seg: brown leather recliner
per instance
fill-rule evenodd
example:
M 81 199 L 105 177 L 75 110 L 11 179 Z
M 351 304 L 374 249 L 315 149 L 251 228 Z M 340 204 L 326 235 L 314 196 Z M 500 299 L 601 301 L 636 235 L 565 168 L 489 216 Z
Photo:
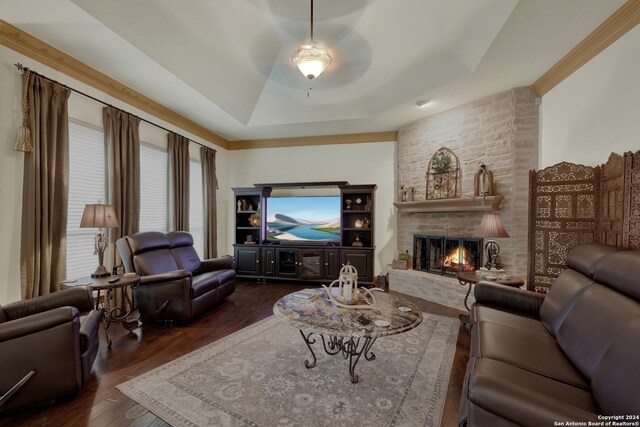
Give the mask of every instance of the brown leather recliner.
M 141 278 L 140 284 L 134 291 L 135 301 L 143 320 L 187 321 L 201 314 L 225 299 L 235 291 L 235 271 L 233 267 L 233 258 L 229 256 L 201 261 L 193 246 L 193 238 L 188 232 L 176 231 L 165 234 L 160 232 L 142 232 L 123 237 L 115 243 L 127 272 L 136 272 Z
M 612 246 L 589 244 L 574 248 L 567 256 L 567 268 L 556 280 L 547 295 L 481 282 L 475 288 L 476 301 L 471 312 L 471 345 L 461 404 L 459 424 L 470 426 L 552 426 L 559 422 L 600 422 L 611 420 L 602 416 L 640 415 L 640 370 L 637 363 L 640 358 L 640 251 L 622 251 Z
M 83 388 L 89 377 L 99 346 L 98 328 L 103 314 L 93 309 L 92 291 L 86 287 L 78 287 L 23 301 L 16 302 L 0 307 L 0 395 L 4 395 L 0 404 L 0 413 L 6 411 L 72 394 Z

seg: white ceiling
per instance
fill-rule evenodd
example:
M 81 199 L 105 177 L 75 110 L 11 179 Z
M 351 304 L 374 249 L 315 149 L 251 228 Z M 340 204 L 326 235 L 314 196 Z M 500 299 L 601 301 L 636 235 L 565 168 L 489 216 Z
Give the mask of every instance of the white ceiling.
M 397 130 L 402 125 L 489 94 L 532 83 L 611 14 L 623 4 L 623 0 L 316 0 L 314 37 L 328 46 L 334 62 L 312 85 L 311 96 L 307 97 L 308 82 L 290 61 L 299 43 L 309 37 L 309 0 L 109 0 L 0 0 L 0 17 L 230 140 Z M 426 109 L 416 109 L 415 102 L 424 98 L 432 101 Z

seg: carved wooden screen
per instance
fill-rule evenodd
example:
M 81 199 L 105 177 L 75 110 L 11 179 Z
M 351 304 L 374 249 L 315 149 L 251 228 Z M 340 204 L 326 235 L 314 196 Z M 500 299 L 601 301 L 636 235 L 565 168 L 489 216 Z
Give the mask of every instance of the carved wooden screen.
M 596 238 L 596 214 L 599 208 L 599 199 L 600 167 L 595 168 L 563 162 L 538 171 L 530 171 L 529 259 L 528 289 L 545 293 L 558 275 L 566 268 L 565 260 L 567 252 L 577 245 L 594 242 Z
M 597 242 L 622 247 L 623 245 L 623 221 L 625 178 L 625 158 L 615 153 L 611 153 L 610 157 L 606 163 L 602 165 L 600 189 L 601 193 L 600 214 L 598 217 L 598 233 Z
M 625 154 L 624 158 L 625 168 L 625 179 L 624 190 L 625 194 L 623 218 L 623 247 L 636 250 L 640 250 L 640 151 L 633 153 L 629 152 Z

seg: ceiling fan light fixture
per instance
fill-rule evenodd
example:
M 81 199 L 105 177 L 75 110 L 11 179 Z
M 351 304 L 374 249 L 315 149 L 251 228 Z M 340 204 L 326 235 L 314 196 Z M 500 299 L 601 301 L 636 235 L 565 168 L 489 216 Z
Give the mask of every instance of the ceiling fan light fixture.
M 332 58 L 322 44 L 321 44 L 312 40 L 301 44 L 292 59 L 293 62 L 304 76 L 310 80 L 311 80 L 319 76 L 332 62 Z

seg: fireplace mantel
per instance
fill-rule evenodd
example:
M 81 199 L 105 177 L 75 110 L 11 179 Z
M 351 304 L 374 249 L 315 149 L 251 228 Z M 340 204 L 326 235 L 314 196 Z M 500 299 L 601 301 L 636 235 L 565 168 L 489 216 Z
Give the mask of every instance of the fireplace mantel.
M 401 211 L 409 213 L 453 212 L 488 211 L 498 210 L 503 199 L 503 195 L 496 195 L 494 196 L 485 196 L 484 200 L 480 197 L 470 198 L 472 197 L 466 197 L 446 199 L 438 199 L 418 201 L 396 202 L 393 204 Z

